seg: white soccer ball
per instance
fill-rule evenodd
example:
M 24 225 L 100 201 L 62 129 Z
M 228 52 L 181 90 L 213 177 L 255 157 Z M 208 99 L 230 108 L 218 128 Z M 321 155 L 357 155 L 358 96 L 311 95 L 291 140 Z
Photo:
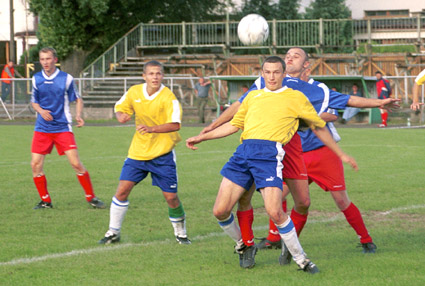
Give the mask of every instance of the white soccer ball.
M 269 35 L 269 27 L 267 22 L 265 18 L 260 15 L 256 14 L 248 14 L 247 16 L 243 17 L 240 21 L 238 25 L 238 36 L 241 42 L 245 45 L 259 45 L 266 41 Z

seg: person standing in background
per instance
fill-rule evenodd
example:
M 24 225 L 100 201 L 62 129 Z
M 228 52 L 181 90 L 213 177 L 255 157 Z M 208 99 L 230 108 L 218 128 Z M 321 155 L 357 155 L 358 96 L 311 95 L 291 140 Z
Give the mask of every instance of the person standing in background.
M 209 91 L 211 84 L 211 82 L 202 77 L 200 77 L 198 83 L 196 83 L 195 87 L 195 91 L 198 98 L 197 104 L 198 108 L 199 123 L 205 123 L 205 108 L 208 102 Z

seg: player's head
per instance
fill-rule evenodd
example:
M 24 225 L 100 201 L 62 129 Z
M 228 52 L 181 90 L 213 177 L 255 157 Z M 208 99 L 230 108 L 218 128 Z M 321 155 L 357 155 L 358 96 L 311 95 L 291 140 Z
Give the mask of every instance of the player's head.
M 8 66 L 12 68 L 14 66 L 14 62 L 13 61 L 9 61 L 8 64 Z
M 56 64 L 58 60 L 56 50 L 50 47 L 44 47 L 46 48 L 42 48 L 39 52 L 39 60 L 42 67 L 45 73 L 49 75 L 53 73 L 56 69 Z
M 358 91 L 358 86 L 355 82 L 352 87 L 352 90 L 356 92 Z
M 282 82 L 285 75 L 284 73 L 285 67 L 285 63 L 280 57 L 276 56 L 271 56 L 267 58 L 266 58 L 262 65 L 262 75 L 265 81 L 266 87 L 267 88 L 273 91 L 278 89 L 282 87 Z
M 375 75 L 378 80 L 380 80 L 382 77 L 382 73 L 380 71 L 376 71 Z
M 157 91 L 161 87 L 162 81 L 164 75 L 163 70 L 163 66 L 160 62 L 153 60 L 146 63 L 143 68 L 143 77 L 147 85 L 148 91 L 149 93 Z
M 289 49 L 285 55 L 286 73 L 293 77 L 300 77 L 301 73 L 307 68 L 308 68 L 310 64 L 309 60 L 308 55 L 304 50 L 298 47 L 294 47 L 290 49 Z

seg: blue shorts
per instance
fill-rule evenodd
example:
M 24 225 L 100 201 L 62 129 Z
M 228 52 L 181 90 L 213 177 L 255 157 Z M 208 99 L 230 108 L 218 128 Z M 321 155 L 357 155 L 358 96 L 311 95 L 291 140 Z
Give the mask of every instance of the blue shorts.
M 234 154 L 224 166 L 221 171 L 221 175 L 225 177 L 234 183 L 248 190 L 252 185 L 255 182 L 257 190 L 266 187 L 277 187 L 282 190 L 282 172 L 283 166 L 282 162 L 285 153 L 280 143 L 264 140 L 250 139 L 248 140 L 244 140 L 242 144 L 238 146 Z
M 152 183 L 153 186 L 157 186 L 164 192 L 177 193 L 177 175 L 175 155 L 174 150 L 173 151 L 158 157 L 152 160 L 144 161 L 127 158 L 124 163 L 120 177 L 120 180 L 123 180 L 135 182 L 136 184 L 145 179 L 149 172 L 151 173 Z

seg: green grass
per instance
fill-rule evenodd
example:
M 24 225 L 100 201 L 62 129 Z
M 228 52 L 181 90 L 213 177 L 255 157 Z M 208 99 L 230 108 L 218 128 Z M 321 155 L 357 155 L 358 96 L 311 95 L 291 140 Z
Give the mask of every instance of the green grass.
M 186 211 L 188 233 L 194 244 L 187 246 L 178 245 L 174 240 L 166 204 L 159 189 L 152 187 L 150 177 L 136 186 L 130 197 L 130 206 L 122 230 L 122 241 L 119 245 L 103 246 L 96 244 L 108 228 L 109 210 L 92 210 L 87 203 L 73 171 L 64 157 L 59 157 L 56 152 L 46 157 L 45 170 L 54 206 L 52 210 L 31 210 L 39 199 L 31 177 L 30 150 L 33 126 L 0 125 L 0 192 L 2 196 L 0 239 L 0 285 L 320 285 L 425 285 L 422 263 L 425 259 L 424 245 L 425 229 L 425 164 L 424 129 L 340 128 L 340 134 L 343 139 L 340 145 L 346 152 L 355 157 L 360 167 L 359 172 L 346 169 L 346 182 L 349 196 L 362 212 L 367 226 L 378 247 L 376 255 L 364 255 L 356 246 L 359 240 L 336 207 L 330 196 L 315 185 L 311 186 L 312 205 L 309 220 L 300 238 L 304 249 L 322 271 L 317 275 L 310 275 L 298 271 L 294 263 L 286 267 L 278 266 L 279 251 L 273 250 L 259 252 L 256 257 L 255 269 L 245 270 L 240 268 L 231 239 L 224 235 L 212 214 L 212 208 L 221 179 L 219 171 L 238 145 L 238 135 L 202 143 L 197 151 L 188 150 L 182 142 L 176 147 L 179 178 L 179 195 Z M 119 175 L 134 129 L 130 127 L 87 126 L 74 130 L 83 163 L 90 172 L 97 196 L 109 204 L 118 182 Z M 267 229 L 267 219 L 260 196 L 256 194 L 253 200 L 255 217 L 254 232 L 257 237 L 265 237 Z M 180 131 L 183 139 L 199 133 L 200 127 L 185 127 Z

